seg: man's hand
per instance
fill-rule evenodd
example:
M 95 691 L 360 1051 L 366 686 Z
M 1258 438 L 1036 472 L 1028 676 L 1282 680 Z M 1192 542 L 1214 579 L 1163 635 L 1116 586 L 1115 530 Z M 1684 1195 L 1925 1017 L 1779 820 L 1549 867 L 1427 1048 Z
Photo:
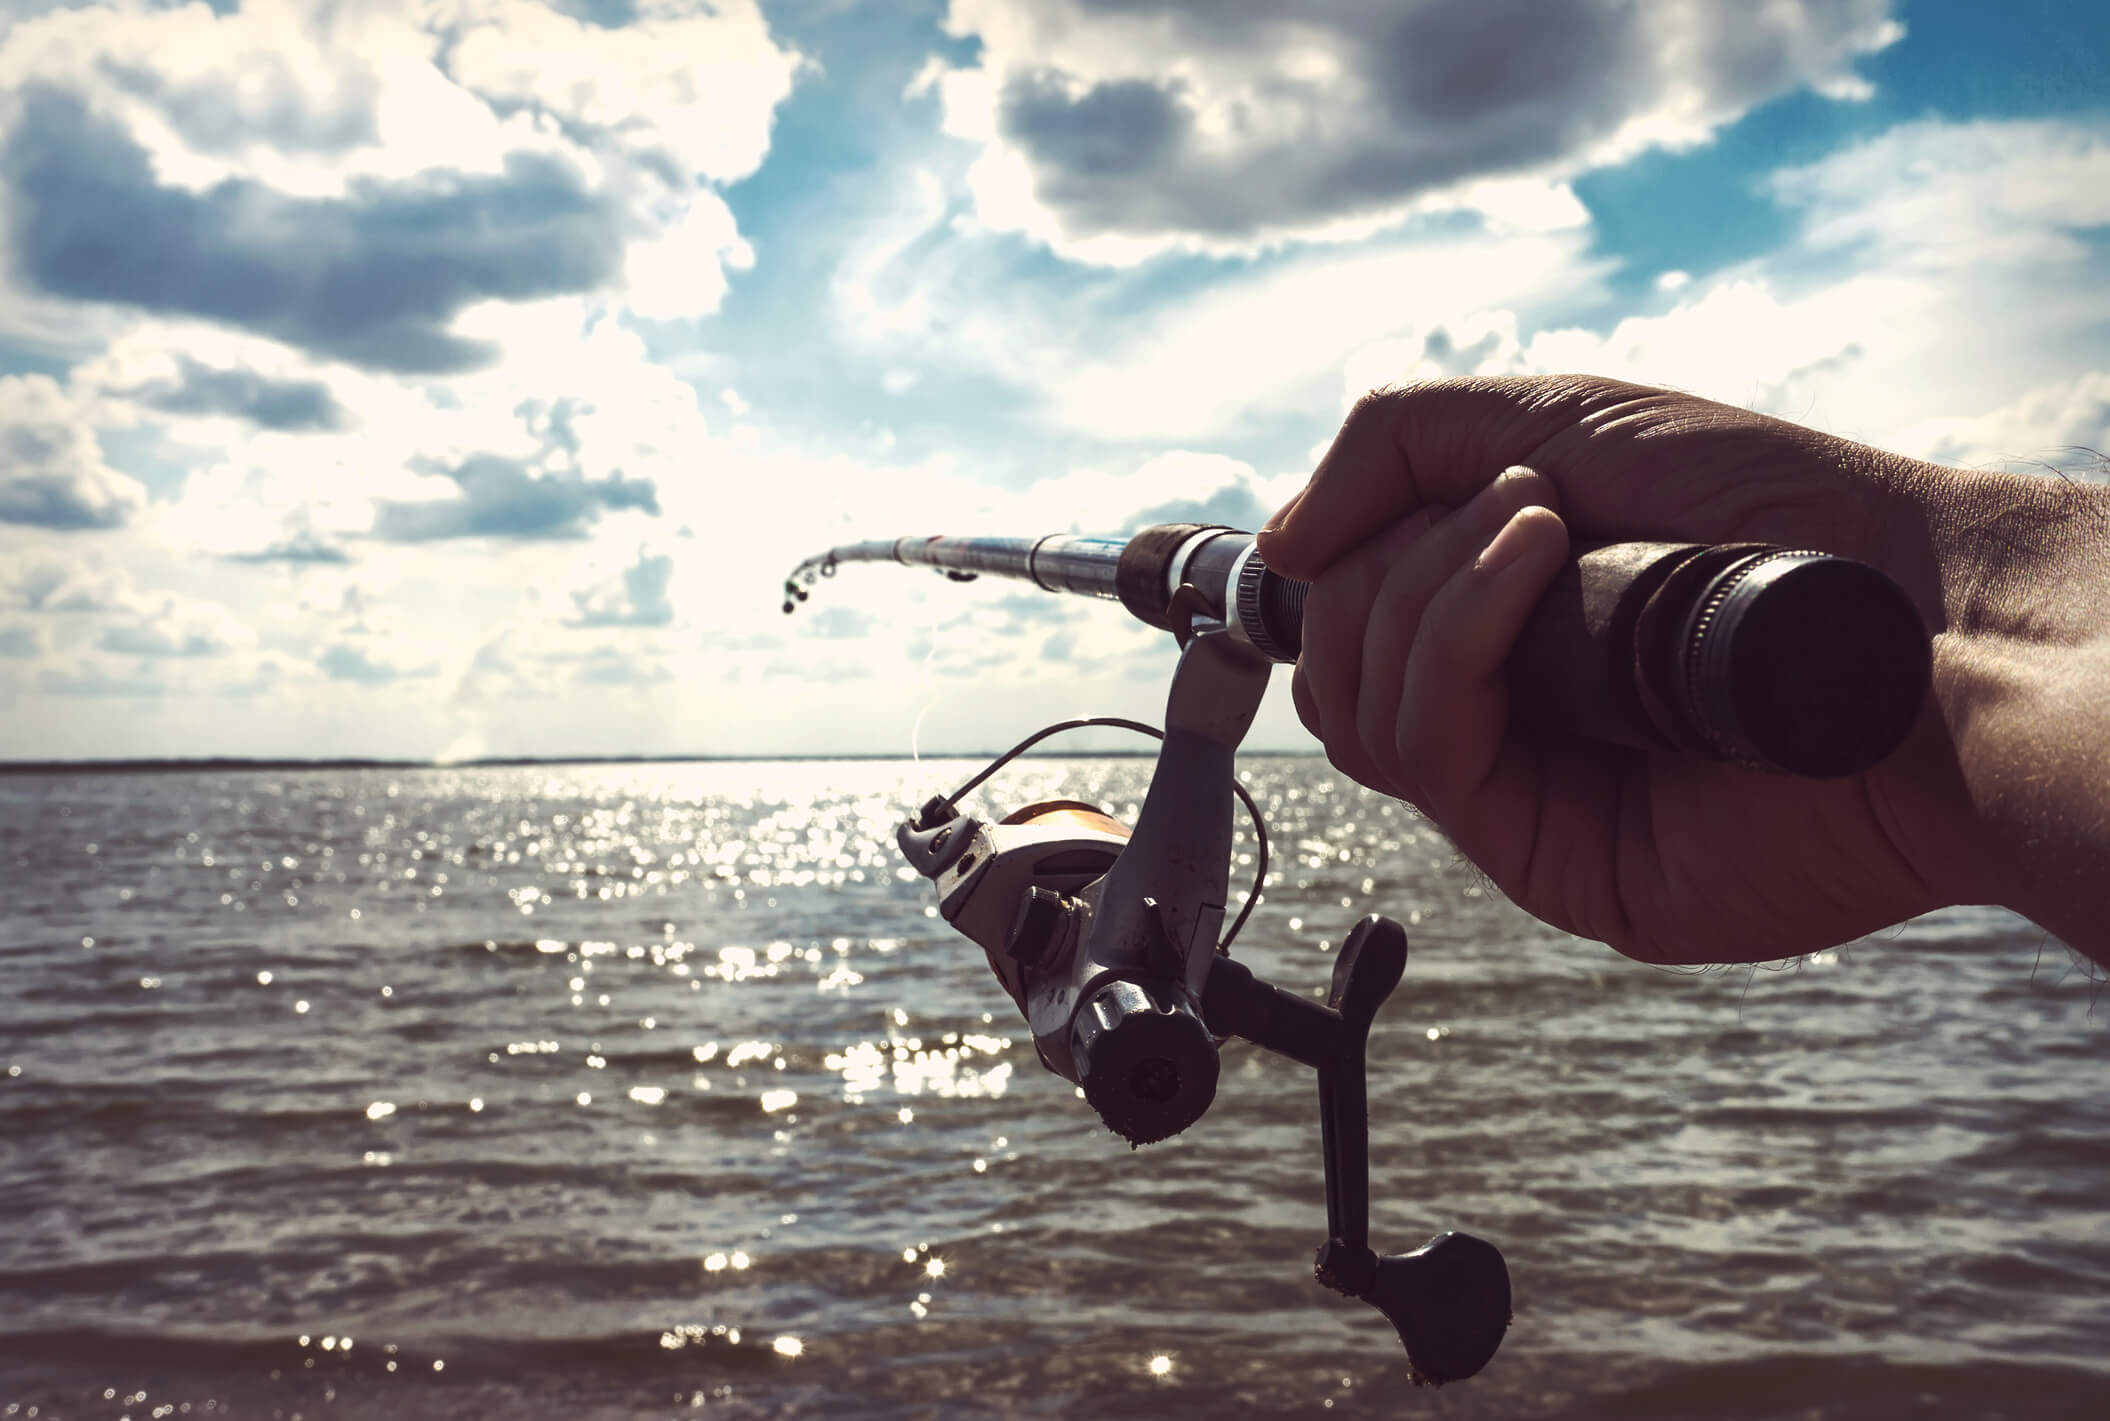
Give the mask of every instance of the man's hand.
M 2026 607 L 2032 576 L 2058 564 L 2048 545 L 1985 550 L 1983 518 L 2050 481 L 1950 471 L 1692 396 L 1591 378 L 1444 381 L 1371 395 L 1356 407 L 1308 485 L 1259 535 L 1269 567 L 1313 582 L 1295 685 L 1299 714 L 1344 774 L 1416 804 L 1514 901 L 1552 924 L 1657 963 L 1764 960 L 1825 947 L 1952 902 L 2006 902 L 2081 940 L 2017 887 L 2022 856 L 1986 800 L 2018 775 L 2013 740 L 1982 733 L 2028 677 L 1996 653 L 2048 619 Z M 1566 555 L 1569 538 L 1772 543 L 1849 555 L 1884 570 L 1911 594 L 1936 642 L 1935 691 L 1905 746 L 1871 772 L 1840 780 L 1808 781 L 1664 754 L 1533 736 L 1509 722 L 1503 663 L 1530 610 Z M 2087 617 L 2076 613 L 2068 640 L 2086 639 Z

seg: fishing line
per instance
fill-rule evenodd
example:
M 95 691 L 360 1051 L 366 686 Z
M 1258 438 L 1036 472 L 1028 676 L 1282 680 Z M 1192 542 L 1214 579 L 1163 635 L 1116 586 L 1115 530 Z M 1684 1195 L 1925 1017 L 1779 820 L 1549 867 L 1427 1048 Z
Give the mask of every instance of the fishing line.
M 1055 735 L 1089 727 L 1107 727 L 1129 730 L 1163 741 L 1165 732 L 1151 725 L 1121 717 L 1091 716 L 1058 722 L 1038 730 L 998 756 L 951 794 L 944 796 L 942 802 L 951 812 L 958 812 L 959 801 L 1030 748 Z M 1269 843 L 1264 818 L 1249 791 L 1234 775 L 1230 787 L 1247 812 L 1255 838 L 1256 862 L 1252 883 L 1242 907 L 1218 945 L 1218 951 L 1226 954 L 1262 896 L 1270 863 Z
M 920 731 L 925 719 L 941 698 L 935 686 L 932 668 L 938 645 L 939 617 L 934 605 L 928 633 L 929 644 L 920 669 L 920 678 L 929 695 L 912 723 L 911 736 L 912 763 L 920 767 Z

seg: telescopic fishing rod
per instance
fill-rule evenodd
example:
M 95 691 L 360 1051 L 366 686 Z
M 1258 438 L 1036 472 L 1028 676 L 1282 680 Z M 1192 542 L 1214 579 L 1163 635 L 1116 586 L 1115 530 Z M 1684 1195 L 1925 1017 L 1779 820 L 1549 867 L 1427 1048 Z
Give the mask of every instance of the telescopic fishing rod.
M 1582 546 L 1555 578 L 1523 631 L 1509 664 L 1512 713 L 1542 731 L 1646 749 L 1680 752 L 1815 778 L 1840 777 L 1872 767 L 1900 744 L 1926 696 L 1930 665 L 1929 641 L 1909 598 L 1882 572 L 1850 558 L 1765 545 L 1623 542 Z M 787 614 L 817 581 L 848 562 L 885 562 L 930 566 L 961 582 L 986 574 L 1028 581 L 1045 590 L 1115 600 L 1152 627 L 1173 629 L 1172 602 L 1183 585 L 1238 640 L 1275 662 L 1294 662 L 1301 651 L 1306 583 L 1276 574 L 1257 555 L 1253 535 L 1226 528 L 1168 523 L 1122 538 L 1055 535 L 1038 539 L 939 536 L 853 543 L 804 560 L 785 583 Z
M 1480 1238 L 1448 1231 L 1408 1254 L 1379 1256 L 1369 1244 L 1365 1045 L 1375 1013 L 1403 976 L 1408 940 L 1396 921 L 1365 916 L 1342 943 L 1325 1004 L 1259 980 L 1227 951 L 1259 897 L 1268 862 L 1264 822 L 1234 773 L 1234 756 L 1258 709 L 1274 665 L 1298 657 L 1308 586 L 1267 569 L 1249 532 L 1169 523 L 1123 538 L 908 538 L 843 545 L 802 562 L 784 584 L 787 614 L 846 562 L 931 566 L 958 582 L 989 575 L 1025 580 L 1045 590 L 1109 599 L 1180 641 L 1160 752 L 1133 832 L 1094 805 L 1064 799 L 1029 805 L 992 824 L 961 811 L 959 801 L 1003 764 L 1050 734 L 1084 725 L 1148 726 L 1105 718 L 1067 722 L 1032 735 L 951 794 L 931 798 L 897 829 L 897 844 L 916 871 L 936 884 L 941 916 L 980 947 L 1029 1026 L 1042 1064 L 1079 1087 L 1105 1124 L 1133 1146 L 1165 1139 L 1196 1122 L 1214 1099 L 1220 1041 L 1237 1035 L 1317 1070 L 1328 1229 L 1314 1266 L 1320 1283 L 1378 1307 L 1399 1332 L 1416 1385 L 1471 1377 L 1492 1358 L 1511 1320 L 1511 1288 L 1501 1252 Z M 1845 776 L 1873 766 L 1903 742 L 1927 694 L 1929 639 L 1909 598 L 1878 570 L 1850 559 L 1781 547 L 1633 542 L 1585 546 L 1561 569 L 1532 615 L 1507 665 L 1513 714 L 1545 732 L 1813 777 Z M 1225 933 L 1234 795 L 1253 817 L 1258 866 L 1243 908 Z

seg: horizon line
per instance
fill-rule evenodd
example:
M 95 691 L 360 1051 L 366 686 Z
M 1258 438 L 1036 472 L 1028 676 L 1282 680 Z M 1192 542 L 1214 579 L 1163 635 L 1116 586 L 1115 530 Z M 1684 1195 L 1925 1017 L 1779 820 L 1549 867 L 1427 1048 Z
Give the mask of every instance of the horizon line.
M 933 751 L 919 757 L 895 753 L 832 753 L 506 756 L 451 760 L 353 756 L 295 757 L 196 756 L 192 757 L 129 757 L 25 760 L 0 760 L 0 775 L 25 775 L 43 773 L 139 773 L 214 770 L 241 771 L 295 770 L 308 771 L 376 769 L 401 770 L 435 770 L 580 765 L 791 762 L 802 763 L 993 759 L 1003 751 L 993 750 Z M 1156 750 L 1036 751 L 1030 757 L 1048 759 L 1155 758 Z M 1321 752 L 1255 748 L 1251 754 L 1316 758 Z

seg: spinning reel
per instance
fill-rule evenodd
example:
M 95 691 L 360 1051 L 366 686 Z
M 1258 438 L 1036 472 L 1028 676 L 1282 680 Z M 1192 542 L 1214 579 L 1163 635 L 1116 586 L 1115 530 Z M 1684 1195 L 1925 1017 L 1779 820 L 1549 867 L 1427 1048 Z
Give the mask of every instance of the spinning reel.
M 1258 898 L 1258 883 L 1221 945 L 1232 847 L 1234 794 L 1253 807 L 1234 775 L 1234 756 L 1259 707 L 1273 662 L 1184 588 L 1167 612 L 1183 649 L 1171 686 L 1161 751 L 1133 833 L 1089 804 L 1063 800 L 1030 805 L 992 824 L 962 813 L 956 802 L 1004 760 L 952 795 L 934 798 L 896 832 L 909 864 L 936 884 L 942 917 L 978 945 L 1029 1025 L 1041 1062 L 1077 1086 L 1108 1127 L 1135 1146 L 1167 1139 L 1200 1119 L 1215 1097 L 1219 1040 L 1236 1035 L 1315 1069 L 1318 1079 L 1328 1233 L 1314 1264 L 1319 1283 L 1379 1308 L 1403 1341 L 1417 1386 L 1472 1377 L 1495 1354 L 1511 1319 L 1507 1266 L 1495 1246 L 1464 1233 L 1443 1233 L 1411 1253 L 1380 1256 L 1369 1244 L 1366 1041 L 1375 1013 L 1401 980 L 1408 952 L 1404 929 L 1386 917 L 1365 917 L 1338 952 L 1326 1005 L 1261 980 L 1223 951 Z M 1259 876 L 1267 866 L 1261 830 Z
M 1401 1335 L 1417 1382 L 1438 1384 L 1475 1375 L 1495 1353 L 1510 1321 L 1510 1284 L 1500 1252 L 1477 1237 L 1446 1232 L 1410 1254 L 1379 1256 L 1368 1243 L 1366 1037 L 1377 1009 L 1401 980 L 1408 948 L 1403 928 L 1384 917 L 1365 917 L 1341 947 L 1326 1006 L 1262 981 L 1224 953 L 1259 891 L 1223 937 L 1235 795 L 1234 755 L 1258 708 L 1273 664 L 1298 658 L 1308 586 L 1266 568 L 1251 534 L 1208 525 L 1161 524 L 1120 539 L 1058 534 L 1034 539 L 914 537 L 843 545 L 800 563 L 783 585 L 788 614 L 845 561 L 929 566 L 958 582 L 986 574 L 1029 581 L 1043 590 L 1110 599 L 1181 641 L 1159 758 L 1133 835 L 1091 806 L 1068 801 L 1031 805 L 993 825 L 961 813 L 957 801 L 1010 757 L 922 809 L 896 833 L 906 859 L 937 886 L 942 916 L 979 945 L 1030 1027 L 1042 1063 L 1079 1087 L 1107 1126 L 1136 1146 L 1165 1139 L 1197 1121 L 1215 1097 L 1218 1041 L 1237 1035 L 1317 1071 L 1329 1227 L 1314 1270 L 1324 1285 L 1377 1306 Z M 1826 553 L 1761 545 L 1627 542 L 1580 545 L 1539 601 L 1508 660 L 1512 714 L 1538 732 L 1821 779 L 1864 771 L 1896 750 L 1918 718 L 1931 681 L 1930 641 L 1911 598 L 1875 567 Z M 1263 875 L 1266 839 L 1255 811 Z

